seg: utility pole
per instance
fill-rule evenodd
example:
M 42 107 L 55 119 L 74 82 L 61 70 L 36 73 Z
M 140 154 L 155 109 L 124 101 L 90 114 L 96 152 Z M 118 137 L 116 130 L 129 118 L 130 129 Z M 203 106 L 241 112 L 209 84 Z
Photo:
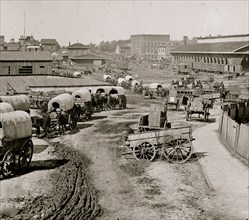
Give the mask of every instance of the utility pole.
M 26 33 L 26 21 L 25 8 L 24 10 L 24 37 Z

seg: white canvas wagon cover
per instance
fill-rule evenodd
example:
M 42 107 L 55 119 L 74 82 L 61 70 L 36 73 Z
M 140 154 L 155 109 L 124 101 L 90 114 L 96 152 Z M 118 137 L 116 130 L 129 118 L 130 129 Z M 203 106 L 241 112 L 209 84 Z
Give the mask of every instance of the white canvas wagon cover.
M 12 105 L 15 111 L 17 110 L 28 111 L 30 107 L 30 102 L 29 98 L 25 95 L 16 95 L 12 96 L 0 96 L 0 99 L 2 99 L 2 101 L 6 102 Z
M 0 105 L 0 113 L 3 113 L 10 112 L 14 111 L 14 109 L 11 104 L 10 104 L 6 102 L 1 102 Z
M 126 75 L 125 78 L 126 82 L 127 81 L 133 80 L 133 77 L 130 75 Z
M 140 84 L 139 81 L 135 80 L 133 80 L 131 84 L 132 86 L 136 86 L 137 85 L 138 86 Z
M 125 82 L 125 79 L 123 78 L 118 78 L 118 84 L 122 84 L 120 83 Z
M 116 87 L 112 87 L 112 88 L 109 93 L 109 94 L 113 94 L 124 95 L 125 93 L 125 92 L 124 88 L 119 86 L 114 86 Z
M 163 86 L 159 83 L 151 83 L 150 85 L 149 83 L 149 88 L 154 89 L 159 89 L 157 88 L 161 87 Z
M 72 93 L 72 95 L 75 102 L 76 96 L 79 96 L 80 97 L 80 101 L 87 102 L 91 101 L 91 94 L 89 90 L 87 89 L 79 89 L 81 90 L 77 90 Z
M 48 103 L 48 110 L 49 112 L 53 109 L 59 108 L 65 110 L 63 111 L 67 111 L 73 108 L 74 106 L 73 98 L 70 94 L 66 93 L 62 94 L 61 94 L 51 99 Z
M 0 116 L 0 120 L 2 127 L 2 129 L 0 127 L 0 131 L 2 130 L 2 132 L 0 132 L 0 140 L 1 139 L 5 141 L 11 141 L 16 140 L 21 138 L 30 137 L 32 134 L 32 124 L 30 115 L 27 112 L 23 111 L 14 111 L 12 112 L 1 113 Z

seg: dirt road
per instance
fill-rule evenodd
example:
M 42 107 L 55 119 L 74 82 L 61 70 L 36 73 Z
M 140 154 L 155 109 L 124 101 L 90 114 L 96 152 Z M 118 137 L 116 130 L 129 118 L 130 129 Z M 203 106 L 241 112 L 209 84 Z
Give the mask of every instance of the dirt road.
M 17 187 L 22 183 L 21 193 L 1 195 L 1 205 L 4 206 L 5 216 L 11 211 L 15 219 L 98 219 L 103 220 L 108 219 L 132 219 L 136 220 L 149 219 L 175 219 L 180 220 L 191 219 L 231 219 L 230 213 L 223 210 L 230 209 L 217 199 L 217 195 L 208 188 L 201 169 L 196 157 L 194 156 L 186 164 L 171 164 L 159 156 L 152 162 L 142 162 L 136 161 L 130 151 L 125 145 L 125 138 L 132 128 L 136 128 L 140 116 L 148 112 L 150 102 L 160 102 L 160 100 L 142 100 L 141 96 L 129 95 L 128 109 L 120 110 L 104 111 L 100 113 L 95 113 L 92 120 L 79 123 L 76 130 L 61 137 L 53 139 L 51 146 L 36 154 L 29 171 L 21 176 L 1 181 L 1 191 L 4 184 L 9 193 L 15 185 Z M 169 122 L 182 123 L 185 119 L 184 111 L 169 110 Z M 199 119 L 189 122 L 196 131 L 210 125 Z M 211 123 L 215 122 L 211 117 Z M 221 204 L 224 209 L 220 209 Z

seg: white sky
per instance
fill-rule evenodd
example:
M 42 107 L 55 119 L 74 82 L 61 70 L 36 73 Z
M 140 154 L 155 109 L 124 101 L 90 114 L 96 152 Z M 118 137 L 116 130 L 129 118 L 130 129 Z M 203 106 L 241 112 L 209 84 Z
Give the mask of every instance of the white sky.
M 56 38 L 60 44 L 67 46 L 69 42 L 74 43 L 78 41 L 84 44 L 93 43 L 97 44 L 103 40 L 110 40 L 129 39 L 131 34 L 170 34 L 172 40 L 180 40 L 185 35 L 192 37 L 206 36 L 210 34 L 215 35 L 247 34 L 249 31 L 248 15 L 249 11 L 249 0 L 241 1 L 237 0 L 233 1 L 186 1 L 112 1 L 71 1 L 67 0 L 61 1 L 19 1 L 12 1 L 0 0 L 0 34 L 4 35 L 7 42 L 13 37 L 16 41 L 24 32 L 24 9 L 26 14 L 26 36 L 32 33 L 35 39 L 48 38 Z

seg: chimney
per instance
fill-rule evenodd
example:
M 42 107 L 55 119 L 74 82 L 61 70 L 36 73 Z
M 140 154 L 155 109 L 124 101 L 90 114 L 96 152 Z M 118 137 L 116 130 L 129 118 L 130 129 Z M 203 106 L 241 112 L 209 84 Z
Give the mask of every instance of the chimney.
M 5 40 L 5 38 L 2 34 L 0 37 L 0 45 L 3 45 Z
M 69 47 L 71 44 L 71 42 L 69 42 Z
M 188 37 L 187 36 L 183 36 L 183 40 L 184 44 L 187 44 Z

